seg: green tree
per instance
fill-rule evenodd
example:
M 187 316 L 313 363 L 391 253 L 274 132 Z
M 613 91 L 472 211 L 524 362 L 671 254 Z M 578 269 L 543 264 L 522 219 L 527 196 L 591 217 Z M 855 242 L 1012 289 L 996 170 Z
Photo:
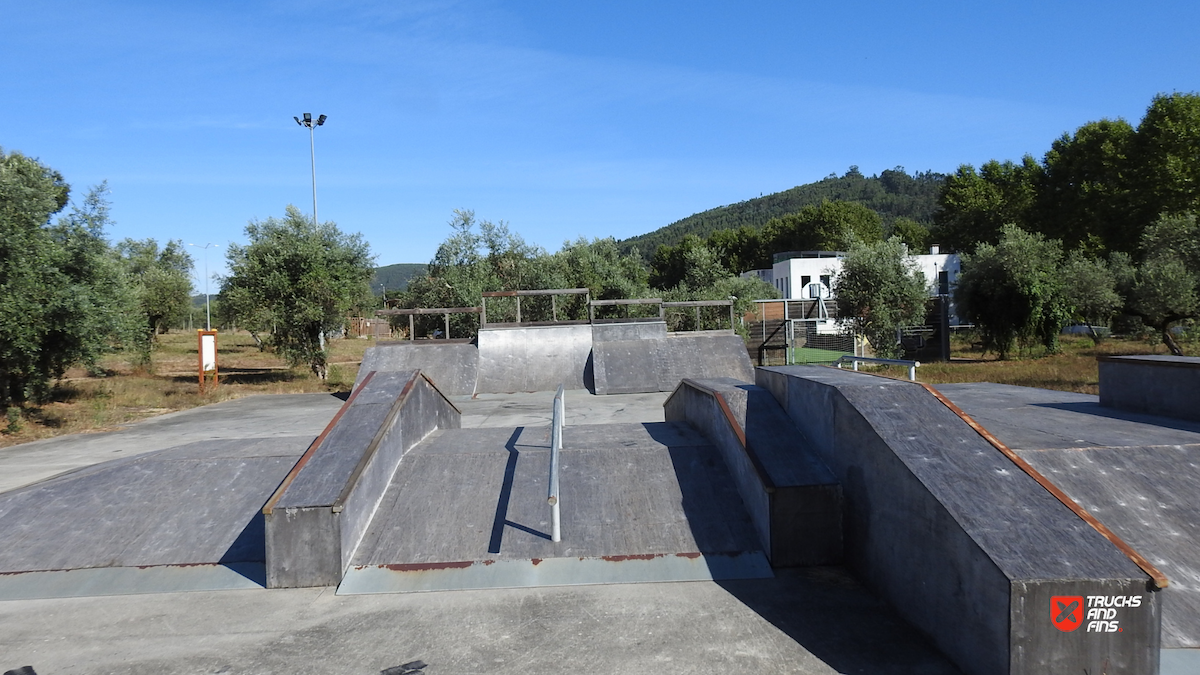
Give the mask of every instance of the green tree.
M 1137 129 L 1133 152 L 1136 164 L 1132 179 L 1136 190 L 1143 227 L 1150 227 L 1162 213 L 1176 215 L 1188 212 L 1200 212 L 1200 94 L 1192 93 L 1159 94 L 1153 100 Z
M 1098 344 L 1101 340 L 1101 334 L 1094 329 L 1095 325 L 1108 326 L 1112 318 L 1124 303 L 1123 298 L 1116 292 L 1117 277 L 1110 265 L 1104 259 L 1088 257 L 1083 251 L 1075 250 L 1070 253 L 1062 270 L 1063 290 L 1067 304 L 1073 308 L 1072 320 L 1086 324 L 1093 339 Z
M 1002 226 L 1007 223 L 1027 225 L 1042 170 L 1032 156 L 1026 155 L 1020 164 L 992 160 L 984 164 L 978 172 L 970 165 L 963 165 L 944 182 L 939 201 L 940 211 L 935 215 L 932 236 L 940 243 L 954 250 L 970 252 L 980 243 L 995 243 L 1000 239 Z
M 51 390 L 51 380 L 61 377 L 67 368 L 81 362 L 95 373 L 99 356 L 129 340 L 129 295 L 112 252 L 103 236 L 109 222 L 103 184 L 90 191 L 83 203 L 52 225 L 49 219 L 69 204 L 69 187 L 58 173 L 25 155 L 0 151 L 0 405 L 44 400 Z
M 1126 276 L 1126 312 L 1141 318 L 1144 324 L 1159 330 L 1163 340 L 1175 355 L 1182 355 L 1182 350 L 1171 334 L 1171 328 L 1182 320 L 1200 318 L 1200 226 L 1194 213 L 1173 216 L 1165 215 L 1144 232 L 1142 239 L 1143 260 L 1131 276 Z
M 909 247 L 909 250 L 918 254 L 925 251 L 931 243 L 930 239 L 931 235 L 929 228 L 911 218 L 901 217 L 894 220 L 892 224 L 892 236 L 899 237 L 902 242 Z
M 283 218 L 251 221 L 245 230 L 249 243 L 245 245 L 231 244 L 226 253 L 230 275 L 222 279 L 221 300 L 227 314 L 244 325 L 271 326 L 270 344 L 293 366 L 306 365 L 324 380 L 327 370 L 326 334 L 343 326 L 346 313 L 356 306 L 371 304 L 369 282 L 373 273 L 373 261 L 368 245 L 359 234 L 344 234 L 331 222 L 316 225 L 296 208 L 289 205 Z
M 764 228 L 763 235 L 771 252 L 809 250 L 847 250 L 853 241 L 875 242 L 882 240 L 883 228 L 882 220 L 877 212 L 858 202 L 824 200 L 819 204 L 806 206 L 796 213 L 770 220 Z
M 156 240 L 150 238 L 140 241 L 126 238 L 116 246 L 123 262 L 126 274 L 133 288 L 147 332 L 152 341 L 155 335 L 166 332 L 171 324 L 179 321 L 185 317 L 191 302 L 191 287 L 190 274 L 193 263 L 191 256 L 187 253 L 181 240 L 171 240 L 160 250 Z
M 1039 185 L 1035 218 L 1038 231 L 1051 237 L 1062 239 L 1068 248 L 1087 247 L 1096 255 L 1108 250 L 1131 251 L 1136 249 L 1140 228 L 1133 223 L 1131 185 L 1127 178 L 1131 169 L 1129 157 L 1134 136 L 1134 128 L 1123 119 L 1092 122 L 1079 127 L 1073 135 L 1065 134 L 1053 143 L 1043 160 L 1044 171 Z
M 1016 345 L 1027 346 L 1039 340 L 1051 354 L 1058 351 L 1058 334 L 1069 320 L 1072 310 L 1064 293 L 1061 270 L 1063 255 L 1060 241 L 1046 239 L 1043 235 L 1027 232 L 1014 225 L 1004 225 L 1001 230 L 998 244 L 981 243 L 973 254 L 964 254 L 955 292 L 959 314 L 977 327 L 983 338 L 985 349 L 995 350 L 1002 359 L 1007 359 Z
M 833 290 L 837 300 L 839 316 L 852 327 L 856 334 L 863 335 L 878 355 L 885 358 L 895 358 L 898 353 L 897 329 L 907 326 L 923 325 L 926 313 L 926 302 L 929 295 L 924 276 L 915 259 L 909 256 L 906 246 L 898 236 L 887 240 L 871 243 L 853 243 L 843 261 L 842 270 L 835 279 Z

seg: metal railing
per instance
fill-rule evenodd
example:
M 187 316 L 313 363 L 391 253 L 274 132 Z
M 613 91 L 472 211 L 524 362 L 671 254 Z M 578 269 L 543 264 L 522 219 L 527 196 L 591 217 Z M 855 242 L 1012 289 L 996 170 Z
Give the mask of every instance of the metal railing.
M 482 315 L 483 307 L 460 307 L 456 308 L 426 308 L 404 309 L 390 309 L 376 310 L 376 316 L 408 316 L 409 341 L 415 340 L 414 316 L 435 315 L 440 314 L 444 316 L 445 340 L 450 338 L 450 314 L 474 313 Z
M 888 365 L 897 365 L 907 367 L 910 381 L 915 381 L 915 376 L 916 368 L 920 366 L 920 362 L 916 361 L 853 356 L 843 356 L 835 363 L 838 368 L 842 368 L 842 363 L 847 362 L 853 362 L 853 370 L 858 371 L 858 366 L 860 362 L 874 363 Z
M 559 456 L 562 446 L 562 438 L 565 412 L 564 399 L 564 387 L 560 384 L 554 397 L 552 419 L 550 465 L 548 495 L 548 502 L 551 507 L 552 541 L 561 542 L 560 511 L 559 486 Z
M 560 323 L 558 316 L 558 296 L 574 296 L 581 295 L 585 296 L 585 305 L 590 304 L 591 298 L 589 288 L 578 288 L 574 289 L 549 289 L 483 292 L 481 303 L 481 326 L 485 327 L 489 325 L 506 325 L 505 322 L 488 321 L 487 314 L 488 298 L 515 298 L 515 305 L 516 325 L 522 325 L 521 297 L 530 297 L 549 296 L 551 301 L 551 323 Z

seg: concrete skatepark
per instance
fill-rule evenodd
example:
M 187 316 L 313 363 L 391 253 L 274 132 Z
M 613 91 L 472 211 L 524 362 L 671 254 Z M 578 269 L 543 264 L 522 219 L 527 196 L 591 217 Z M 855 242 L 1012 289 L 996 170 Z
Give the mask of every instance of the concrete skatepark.
M 480 339 L 473 374 L 454 373 L 442 351 L 460 344 L 379 346 L 369 353 L 350 396 L 257 397 L 169 415 L 110 434 L 61 438 L 12 448 L 0 454 L 0 669 L 32 665 L 40 672 L 375 672 L 420 658 L 431 672 L 543 672 L 553 670 L 703 672 L 753 669 L 768 672 L 1197 672 L 1200 650 L 1199 496 L 1200 423 L 1101 406 L 1097 397 L 987 384 L 924 386 L 822 367 L 751 368 L 725 335 L 569 336 L 557 345 L 551 327 L 538 327 L 538 337 L 507 330 L 507 363 Z M 563 542 L 549 542 L 545 491 L 550 393 L 542 382 L 568 382 L 562 466 Z M 1119 631 L 1060 631 L 1051 625 L 1050 602 L 1061 597 L 1139 597 L 1139 607 L 1114 609 Z M 474 383 L 472 392 L 448 394 L 441 385 L 454 380 Z M 1110 538 L 1071 508 L 1074 502 L 1107 528 Z

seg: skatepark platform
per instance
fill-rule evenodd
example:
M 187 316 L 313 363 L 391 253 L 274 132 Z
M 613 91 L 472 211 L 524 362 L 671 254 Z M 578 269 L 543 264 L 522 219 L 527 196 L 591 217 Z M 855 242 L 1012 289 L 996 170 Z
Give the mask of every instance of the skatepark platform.
M 225 403 L 211 439 L 187 432 L 149 452 L 21 483 L 0 498 L 0 536 L 17 543 L 0 554 L 0 597 L 77 600 L 76 596 L 239 588 L 263 598 L 320 597 L 355 626 L 392 621 L 385 609 L 360 617 L 347 607 L 405 607 L 431 616 L 445 602 L 462 605 L 424 638 L 432 645 L 444 634 L 477 641 L 460 623 L 490 597 L 519 608 L 536 598 L 600 598 L 629 582 L 643 582 L 643 595 L 677 605 L 663 580 L 695 580 L 695 589 L 718 587 L 782 636 L 821 655 L 814 667 L 795 665 L 799 672 L 877 672 L 956 672 L 956 668 L 920 645 L 929 639 L 965 673 L 1016 673 L 1087 669 L 1098 673 L 1155 672 L 1160 612 L 1170 611 L 1172 590 L 1149 591 L 1150 577 L 934 396 L 919 385 L 821 368 L 760 368 L 758 384 L 710 378 L 687 383 L 664 408 L 665 392 L 602 396 L 569 391 L 562 478 L 563 542 L 548 541 L 546 494 L 549 394 L 443 394 L 423 375 L 386 370 L 369 372 L 346 403 L 331 398 L 290 423 L 287 435 L 269 436 L 272 416 L 259 411 L 245 425 Z M 1120 609 L 1121 632 L 1099 635 L 1055 630 L 1050 612 L 1053 596 L 1139 596 L 1142 612 Z M 793 554 L 775 545 L 805 526 L 823 523 L 800 541 L 837 531 L 845 567 L 887 605 L 865 600 L 843 568 L 771 569 Z M 903 628 L 915 656 L 864 658 L 817 627 L 840 610 L 852 619 L 829 619 L 861 646 L 884 634 L 877 616 Z M 1150 438 L 1137 428 L 1102 429 L 1033 417 L 995 435 L 1047 437 L 1063 433 L 1115 452 L 1111 434 Z M 336 578 L 324 590 L 266 589 L 276 553 L 289 574 L 306 550 L 320 552 L 313 570 Z M 702 631 L 730 607 L 714 599 L 662 620 L 679 628 L 694 623 L 702 640 L 736 650 L 738 646 Z M 758 502 L 749 488 L 775 496 L 789 488 L 840 494 L 837 511 Z M 1151 485 L 1092 482 L 1096 490 L 1113 490 L 1114 510 Z M 1174 419 L 1155 443 L 1186 446 L 1187 423 Z M 1155 493 L 1138 513 L 1144 526 L 1155 509 L 1169 511 L 1177 505 Z M 630 646 L 608 641 L 601 623 L 588 636 L 617 652 Z M 585 611 L 618 622 L 634 619 L 592 604 Z M 1162 543 L 1166 556 L 1148 551 L 1153 563 L 1188 554 Z M 1068 402 L 1034 408 L 1078 415 Z M 1187 636 L 1186 604 L 1180 605 L 1177 635 Z M 804 516 L 840 517 L 839 528 Z M 465 660 L 461 669 L 504 670 Z M 815 597 L 824 598 L 820 617 L 809 611 Z M 1181 538 L 1192 531 L 1167 517 Z M 98 435 L 97 448 L 121 445 Z M 247 608 L 283 601 L 250 599 Z M 245 437 L 219 437 L 236 427 Z M 777 657 L 752 658 L 760 666 Z
M 1104 523 L 1166 574 L 1171 584 L 1162 591 L 1162 645 L 1167 648 L 1200 648 L 1200 423 L 1118 410 L 1103 406 L 1098 396 L 986 383 L 938 385 L 939 390 Z
M 1151 584 L 1152 575 L 995 446 L 922 384 L 814 366 L 759 367 L 757 384 L 772 392 L 813 449 L 841 484 L 845 506 L 844 553 L 847 564 L 967 673 L 1097 672 L 1138 674 L 1159 669 L 1160 596 Z M 1078 609 L 1086 596 L 1137 597 L 1135 609 L 1113 610 L 1121 625 L 1114 632 L 1065 631 L 1052 624 L 1055 598 L 1074 598 Z

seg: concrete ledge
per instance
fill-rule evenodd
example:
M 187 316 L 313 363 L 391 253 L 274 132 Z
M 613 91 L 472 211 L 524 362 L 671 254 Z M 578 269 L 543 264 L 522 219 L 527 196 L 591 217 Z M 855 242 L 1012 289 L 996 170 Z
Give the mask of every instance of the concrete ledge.
M 460 427 L 460 412 L 418 371 L 405 372 L 369 373 L 323 432 L 295 466 L 263 509 L 265 520 L 267 586 L 272 588 L 337 585 L 405 453 L 435 429 Z
M 841 489 L 833 475 L 815 456 L 789 418 L 767 390 L 729 378 L 701 380 L 684 379 L 664 404 L 666 421 L 686 421 L 702 432 L 723 456 L 771 563 L 775 567 L 838 564 L 842 557 Z
M 1100 400 L 1102 406 L 1129 411 L 1200 422 L 1200 406 L 1196 403 L 1200 396 L 1200 358 L 1159 355 L 1139 356 L 1098 356 Z
M 1161 594 L 1150 591 L 1150 577 L 1108 541 L 919 384 L 818 367 L 790 366 L 758 369 L 758 384 L 770 390 L 842 485 L 845 502 L 845 561 L 906 619 L 928 635 L 964 672 L 976 674 L 1067 672 L 1157 673 L 1160 641 Z M 1113 607 L 1114 632 L 1096 632 L 1098 615 L 1087 615 L 1092 596 L 1137 598 L 1138 607 Z M 1081 600 L 1084 622 L 1071 632 L 1057 628 L 1052 613 L 1055 597 Z

